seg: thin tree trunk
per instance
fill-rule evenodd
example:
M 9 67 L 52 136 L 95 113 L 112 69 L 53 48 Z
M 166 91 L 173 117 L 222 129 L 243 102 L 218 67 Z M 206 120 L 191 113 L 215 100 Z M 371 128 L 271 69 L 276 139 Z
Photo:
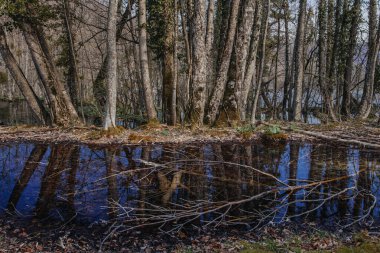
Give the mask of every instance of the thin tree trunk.
M 331 96 L 327 76 L 327 56 L 328 50 L 327 52 L 328 47 L 327 38 L 328 34 L 327 33 L 327 0 L 320 0 L 319 5 L 319 14 L 318 18 L 319 26 L 319 36 L 318 40 L 319 52 L 319 77 L 318 81 L 319 83 L 319 87 L 322 93 L 324 100 L 325 105 L 327 109 L 329 115 L 333 121 L 338 121 L 333 110 L 332 105 Z
M 117 71 L 117 44 L 116 40 L 117 20 L 117 7 L 118 5 L 117 0 L 110 0 L 109 4 L 107 28 L 107 53 L 108 57 L 107 68 L 107 96 L 105 109 L 105 113 L 103 125 L 104 129 L 107 130 L 110 128 L 116 127 L 116 117 L 117 95 L 117 78 L 118 80 Z
M 374 84 L 376 65 L 377 62 L 380 43 L 380 23 L 377 24 L 377 0 L 370 0 L 369 7 L 369 25 L 368 48 L 368 55 L 366 68 L 365 79 L 362 98 L 360 104 L 358 116 L 362 119 L 368 118 L 372 108 L 373 98 Z
M 108 56 L 106 52 L 106 55 L 103 60 L 99 70 L 93 83 L 93 93 L 97 104 L 101 107 L 105 106 L 106 100 L 106 82 L 107 74 L 108 60 Z M 120 22 L 117 23 L 116 42 L 118 42 L 119 41 L 122 35 L 122 33 L 130 17 L 131 13 L 131 6 L 134 4 L 135 0 L 131 0 L 128 4 L 128 8 L 126 8 L 121 18 Z M 133 26 L 131 26 L 131 31 L 133 31 Z M 130 23 L 131 24 L 133 23 L 132 18 Z
M 270 0 L 266 0 L 265 7 L 264 5 L 265 10 L 263 18 L 263 22 L 261 30 L 260 39 L 260 54 L 259 71 L 256 82 L 256 86 L 255 89 L 256 89 L 254 97 L 253 102 L 251 117 L 251 124 L 255 124 L 256 120 L 256 115 L 258 103 L 261 92 L 261 85 L 263 81 L 263 77 L 265 61 L 265 56 L 266 40 L 268 27 L 268 23 L 270 8 L 271 2 Z
M 360 10 L 361 0 L 355 0 L 352 8 L 351 15 L 351 25 L 349 35 L 349 42 L 347 50 L 347 57 L 345 61 L 344 81 L 343 88 L 343 92 L 341 110 L 341 114 L 344 116 L 349 117 L 351 112 L 350 108 L 351 102 L 351 95 L 352 79 L 354 67 L 354 62 L 355 50 L 357 39 L 357 35 L 359 26 L 360 16 Z
M 68 64 L 67 83 L 69 90 L 70 96 L 72 101 L 75 106 L 78 106 L 78 101 L 80 100 L 79 91 L 78 93 L 79 88 L 78 81 L 79 81 L 77 69 L 76 54 L 74 47 L 74 37 L 72 31 L 72 22 L 71 17 L 70 4 L 69 0 L 64 0 L 63 2 L 64 22 L 64 26 L 66 37 L 67 44 L 68 48 Z
M 3 60 L 8 70 L 11 74 L 16 83 L 27 102 L 38 122 L 42 124 L 51 124 L 50 119 L 48 114 L 36 94 L 17 62 L 14 56 L 10 50 L 6 40 L 6 35 L 3 29 L 0 29 L 0 52 Z
M 293 79 L 294 94 L 292 120 L 296 121 L 301 121 L 302 101 L 303 80 L 304 74 L 304 44 L 305 32 L 306 10 L 307 0 L 299 0 L 299 15 L 298 20 L 297 31 L 295 40 L 294 53 L 293 62 L 294 60 Z
M 208 113 L 206 117 L 206 122 L 210 124 L 214 124 L 223 98 L 227 83 L 228 79 L 228 71 L 230 66 L 232 53 L 236 31 L 238 16 L 240 0 L 236 0 L 231 3 L 231 9 L 228 28 L 227 36 L 224 48 L 221 56 L 221 60 L 215 83 L 211 97 L 208 107 Z
M 255 0 L 246 0 L 243 6 L 240 23 L 238 27 L 236 42 L 235 52 L 236 66 L 235 89 L 234 94 L 241 120 L 245 121 L 246 117 L 246 107 L 245 96 L 244 78 L 246 74 L 250 45 L 252 38 L 252 34 L 253 26 L 255 19 Z
M 50 51 L 42 28 L 30 25 L 25 23 L 22 27 L 24 38 L 27 43 L 36 69 L 47 95 L 51 111 L 52 120 L 54 124 L 62 126 L 77 125 L 81 123 L 75 108 L 72 103 L 69 95 L 63 83 L 59 80 L 56 68 L 53 60 L 50 54 Z
M 174 109 L 172 104 L 176 102 L 172 99 L 175 98 L 174 91 L 175 77 L 174 70 L 175 72 L 174 60 L 174 47 L 175 27 L 174 20 L 176 16 L 176 13 L 174 9 L 174 0 L 166 0 L 162 2 L 163 12 L 163 17 L 165 21 L 164 43 L 163 64 L 162 70 L 163 80 L 162 86 L 163 90 L 162 95 L 162 104 L 163 120 L 169 125 L 175 125 L 175 122 L 173 118 L 173 114 L 175 114 L 175 106 Z
M 147 46 L 147 33 L 146 10 L 146 0 L 139 0 L 139 46 L 140 54 L 141 74 L 143 86 L 148 120 L 151 121 L 157 121 L 157 117 L 154 102 L 153 92 L 151 84 L 149 69 L 148 51 Z
M 282 116 L 283 120 L 289 119 L 289 108 L 287 108 L 289 96 L 290 73 L 290 59 L 289 40 L 289 29 L 288 25 L 289 21 L 289 5 L 288 0 L 285 0 L 284 9 L 284 17 L 285 37 L 285 67 L 284 88 L 282 106 Z
M 171 116 L 173 125 L 176 125 L 177 121 L 177 96 L 178 76 L 178 63 L 177 58 L 178 54 L 177 49 L 177 43 L 178 23 L 178 5 L 177 0 L 173 0 L 174 2 L 174 18 L 173 47 L 173 63 L 174 61 L 173 70 L 173 88 L 172 97 L 171 110 L 172 114 Z
M 250 88 L 256 75 L 256 62 L 257 54 L 259 39 L 260 39 L 261 25 L 263 18 L 262 12 L 263 10 L 262 1 L 256 1 L 255 13 L 255 18 L 253 26 L 253 30 L 251 40 L 250 50 L 247 64 L 243 83 L 242 92 L 242 107 L 244 111 L 244 118 L 246 118 L 247 107 L 248 103 L 248 97 Z

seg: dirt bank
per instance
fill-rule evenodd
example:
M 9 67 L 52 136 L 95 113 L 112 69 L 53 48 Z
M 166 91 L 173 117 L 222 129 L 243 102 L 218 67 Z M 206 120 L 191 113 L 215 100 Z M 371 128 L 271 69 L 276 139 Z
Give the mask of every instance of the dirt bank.
M 380 128 L 361 122 L 352 122 L 317 125 L 310 125 L 298 123 L 278 122 L 263 122 L 253 126 L 244 126 L 232 128 L 201 128 L 191 129 L 187 127 L 178 126 L 174 127 L 164 125 L 148 126 L 144 126 L 134 130 L 118 128 L 108 131 L 104 131 L 99 127 L 69 128 L 35 127 L 24 126 L 6 127 L 0 127 L 0 142 L 4 143 L 11 142 L 31 142 L 54 143 L 76 143 L 92 145 L 125 145 L 148 144 L 160 144 L 164 143 L 171 144 L 188 143 L 238 141 L 244 142 L 246 141 L 263 139 L 271 141 L 297 140 L 320 141 L 333 141 L 348 145 L 355 145 L 367 148 L 380 149 Z

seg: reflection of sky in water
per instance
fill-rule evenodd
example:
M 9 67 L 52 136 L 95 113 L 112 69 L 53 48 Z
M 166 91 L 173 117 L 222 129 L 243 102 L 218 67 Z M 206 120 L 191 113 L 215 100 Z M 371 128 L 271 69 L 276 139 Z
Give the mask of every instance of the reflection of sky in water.
M 153 203 L 160 205 L 163 194 L 160 190 L 161 182 L 157 180 L 157 171 L 131 172 L 131 170 L 151 167 L 140 160 L 147 160 L 157 163 L 163 163 L 180 160 L 166 171 L 160 167 L 170 186 L 175 173 L 185 170 L 190 174 L 183 173 L 180 183 L 171 193 L 169 202 L 184 203 L 185 199 L 212 201 L 220 201 L 246 197 L 269 188 L 266 186 L 277 187 L 281 185 L 255 173 L 251 170 L 240 166 L 215 164 L 216 161 L 222 161 L 247 164 L 247 154 L 252 155 L 250 163 L 257 169 L 276 175 L 279 180 L 287 184 L 294 185 L 293 181 L 289 180 L 292 174 L 298 181 L 295 185 L 303 185 L 309 182 L 321 180 L 336 176 L 353 175 L 350 179 L 320 186 L 312 196 L 305 195 L 305 190 L 298 191 L 294 196 L 297 203 L 292 210 L 286 204 L 291 201 L 283 190 L 278 193 L 279 199 L 271 207 L 276 213 L 273 220 L 279 222 L 292 212 L 296 214 L 313 207 L 301 201 L 305 198 L 319 198 L 337 191 L 339 187 L 352 187 L 358 185 L 360 180 L 356 173 L 366 165 L 373 170 L 363 175 L 364 179 L 360 184 L 368 184 L 368 189 L 380 200 L 379 166 L 377 164 L 377 153 L 365 156 L 358 149 L 352 148 L 345 150 L 327 146 L 323 149 L 314 147 L 310 144 L 292 145 L 288 144 L 282 147 L 251 146 L 247 152 L 248 144 L 228 145 L 208 144 L 199 146 L 197 152 L 193 146 L 189 152 L 185 147 L 169 148 L 159 145 L 146 149 L 142 147 L 125 147 L 116 150 L 114 176 L 107 173 L 106 152 L 101 149 L 95 149 L 85 146 L 79 148 L 79 165 L 74 175 L 68 165 L 76 162 L 67 163 L 60 176 L 57 189 L 53 189 L 56 201 L 68 206 L 71 195 L 70 187 L 74 187 L 74 207 L 77 214 L 77 219 L 89 222 L 108 219 L 110 201 L 115 201 L 121 206 L 137 207 L 142 196 Z M 32 144 L 0 145 L 0 209 L 6 208 L 15 185 L 23 171 L 25 163 L 34 147 Z M 52 148 L 48 148 L 21 195 L 16 207 L 17 211 L 24 215 L 30 215 L 34 213 L 40 194 L 42 178 L 49 178 L 49 175 L 44 175 Z M 363 215 L 363 208 L 368 208 L 364 198 L 350 198 L 346 200 L 333 199 L 315 212 L 315 217 L 327 217 L 339 213 L 339 206 L 343 201 L 348 214 Z M 265 204 L 270 204 L 269 200 L 243 204 L 240 208 L 259 208 Z M 377 203 L 372 213 L 374 219 L 380 220 L 380 204 Z M 62 206 L 51 203 L 51 213 L 65 211 Z M 201 221 L 212 219 L 213 215 L 209 214 L 201 216 Z M 75 184 L 70 186 L 70 178 L 73 174 L 75 178 Z M 197 159 L 205 159 L 204 165 L 198 165 Z M 356 193 L 353 189 L 345 195 L 350 196 Z M 296 161 L 291 161 L 293 151 L 296 155 Z M 109 199 L 111 194 L 116 194 L 116 200 Z M 319 156 L 318 152 L 326 152 Z M 192 158 L 187 162 L 182 160 Z M 240 212 L 236 208 L 234 212 Z

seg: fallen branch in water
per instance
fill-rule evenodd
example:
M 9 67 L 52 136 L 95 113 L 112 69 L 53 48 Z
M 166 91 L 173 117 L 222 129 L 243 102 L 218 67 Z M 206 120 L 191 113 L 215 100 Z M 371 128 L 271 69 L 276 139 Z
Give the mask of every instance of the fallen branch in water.
M 328 134 L 323 134 L 315 131 L 311 131 L 294 128 L 278 126 L 281 130 L 285 131 L 289 131 L 297 133 L 314 137 L 321 139 L 337 142 L 355 145 L 361 146 L 367 148 L 371 148 L 380 149 L 380 143 L 374 143 L 353 139 L 348 139 L 343 137 L 327 135 Z M 265 122 L 259 122 L 263 125 L 267 126 L 271 126 L 273 127 L 275 125 Z

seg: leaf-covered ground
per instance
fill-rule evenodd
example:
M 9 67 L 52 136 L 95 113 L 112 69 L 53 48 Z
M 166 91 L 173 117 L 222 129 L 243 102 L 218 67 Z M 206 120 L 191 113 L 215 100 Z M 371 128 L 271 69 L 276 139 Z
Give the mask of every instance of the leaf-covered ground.
M 93 227 L 54 223 L 34 220 L 30 223 L 24 223 L 5 219 L 1 219 L 0 226 L 0 252 L 99 252 L 100 248 L 102 252 L 181 252 L 185 253 L 196 252 L 243 252 L 247 253 L 266 252 L 338 252 L 342 253 L 351 252 L 380 252 L 380 235 L 378 229 L 368 230 L 343 231 L 338 229 L 334 231 L 329 231 L 318 228 L 316 224 L 296 225 L 292 223 L 280 225 L 271 225 L 256 231 L 245 231 L 228 228 L 220 228 L 208 231 L 194 231 L 188 232 L 182 231 L 171 235 L 155 232 L 151 229 L 125 234 L 115 234 L 103 242 L 107 232 L 106 225 L 99 224 Z

